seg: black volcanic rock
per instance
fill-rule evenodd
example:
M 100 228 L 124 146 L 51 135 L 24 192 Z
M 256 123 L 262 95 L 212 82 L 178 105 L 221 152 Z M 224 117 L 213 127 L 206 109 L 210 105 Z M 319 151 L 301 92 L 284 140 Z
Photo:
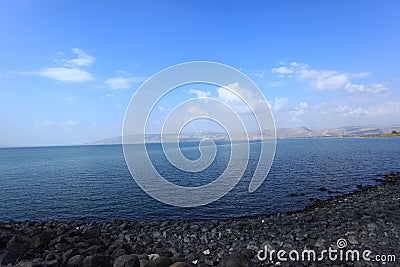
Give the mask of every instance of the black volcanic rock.
M 17 260 L 22 258 L 28 251 L 30 246 L 30 240 L 22 236 L 14 235 L 7 243 L 6 249 L 0 254 L 0 265 L 15 264 L 16 264 Z
M 115 261 L 113 267 L 140 267 L 140 263 L 139 258 L 135 255 L 125 255 L 118 257 Z
M 69 267 L 98 266 L 225 266 L 270 266 L 278 263 L 257 259 L 257 253 L 266 246 L 270 250 L 300 250 L 307 248 L 320 251 L 335 246 L 338 238 L 346 239 L 348 249 L 368 249 L 377 254 L 386 255 L 398 255 L 400 244 L 400 215 L 399 210 L 400 188 L 400 173 L 387 174 L 379 185 L 364 187 L 353 193 L 340 196 L 332 196 L 326 201 L 317 200 L 302 211 L 208 221 L 128 221 L 94 222 L 77 221 L 65 222 L 12 222 L 0 223 L 0 265 L 37 266 L 65 266 Z M 326 260 L 315 266 L 342 266 L 341 262 Z M 298 266 L 292 262 L 281 262 L 280 266 Z M 369 261 L 368 266 L 382 266 L 379 262 Z M 386 262 L 385 266 L 398 266 L 397 262 Z M 365 262 L 360 262 L 354 266 L 365 266 Z
M 68 262 L 67 265 L 67 267 L 82 267 L 83 265 L 83 256 L 79 255 L 74 255 L 76 256 L 71 257 Z
M 252 266 L 250 259 L 243 254 L 231 254 L 226 258 L 224 263 L 220 266 L 223 267 L 248 267 Z
M 89 256 L 84 259 L 83 263 L 83 267 L 111 267 L 111 257 L 107 255 L 92 255 L 94 256 Z

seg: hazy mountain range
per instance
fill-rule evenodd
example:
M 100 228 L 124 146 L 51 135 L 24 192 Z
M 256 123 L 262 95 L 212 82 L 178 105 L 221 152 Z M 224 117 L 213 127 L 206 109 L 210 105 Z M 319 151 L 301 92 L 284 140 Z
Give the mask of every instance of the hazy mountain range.
M 305 127 L 287 128 L 277 128 L 277 137 L 282 139 L 289 138 L 306 138 L 329 137 L 355 137 L 376 134 L 383 134 L 395 131 L 400 132 L 400 126 L 388 126 L 384 127 L 370 126 L 347 126 L 349 127 L 331 128 L 309 128 Z M 197 141 L 205 138 L 209 138 L 215 140 L 228 140 L 228 136 L 224 133 L 206 132 L 200 132 L 196 133 L 185 133 L 180 135 L 180 141 Z M 114 137 L 91 142 L 88 144 L 121 144 L 122 138 L 121 136 Z M 161 142 L 161 138 L 160 134 L 146 134 L 146 142 L 153 143 L 157 143 Z M 248 133 L 248 135 L 250 140 L 260 140 L 261 138 L 259 130 Z M 129 143 L 137 143 L 139 139 L 135 136 L 129 136 Z M 165 141 L 175 141 L 175 135 L 166 135 Z M 231 140 L 241 140 L 238 136 L 232 135 Z M 265 135 L 268 136 L 268 132 L 264 132 Z

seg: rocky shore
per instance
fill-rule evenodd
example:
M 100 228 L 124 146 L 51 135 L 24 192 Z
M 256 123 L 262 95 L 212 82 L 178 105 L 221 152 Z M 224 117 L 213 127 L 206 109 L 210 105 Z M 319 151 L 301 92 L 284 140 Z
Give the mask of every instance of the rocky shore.
M 400 172 L 385 175 L 379 185 L 363 188 L 351 194 L 331 198 L 325 201 L 318 201 L 304 210 L 295 212 L 225 220 L 201 221 L 132 221 L 88 222 L 82 221 L 60 222 L 56 221 L 42 222 L 0 222 L 0 266 L 116 266 L 174 267 L 191 266 L 224 266 L 228 267 L 255 266 L 400 266 Z M 329 250 L 337 258 L 328 257 Z M 356 257 L 355 250 L 359 251 L 359 261 Z M 314 250 L 316 254 L 315 260 L 310 250 Z

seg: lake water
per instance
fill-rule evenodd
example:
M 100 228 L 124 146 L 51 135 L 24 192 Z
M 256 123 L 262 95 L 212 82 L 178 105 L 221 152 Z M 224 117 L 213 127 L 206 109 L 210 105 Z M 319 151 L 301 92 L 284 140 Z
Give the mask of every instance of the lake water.
M 198 208 L 178 208 L 164 204 L 148 196 L 133 180 L 125 163 L 121 145 L 77 146 L 21 148 L 0 148 L 0 221 L 11 220 L 46 220 L 50 219 L 63 220 L 78 219 L 84 217 L 90 220 L 124 219 L 128 220 L 145 219 L 211 219 L 273 213 L 301 209 L 313 202 L 310 198 L 322 199 L 356 190 L 358 185 L 369 185 L 375 183 L 373 179 L 385 173 L 400 171 L 400 138 L 322 138 L 318 139 L 292 139 L 278 140 L 275 159 L 268 177 L 257 191 L 249 193 L 248 188 L 255 166 L 260 143 L 251 143 L 251 157 L 245 175 L 232 191 L 216 202 Z M 197 174 L 192 174 L 178 171 L 164 159 L 160 144 L 148 144 L 149 157 L 156 163 L 156 168 L 172 182 L 182 185 L 196 186 L 210 182 L 223 172 L 229 158 L 229 145 L 222 143 L 217 146 L 218 150 L 216 160 L 208 169 Z M 197 143 L 181 143 L 183 153 L 190 158 L 197 158 L 199 154 Z M 318 190 L 322 187 L 328 188 L 330 192 Z M 299 196 L 288 196 L 294 192 Z

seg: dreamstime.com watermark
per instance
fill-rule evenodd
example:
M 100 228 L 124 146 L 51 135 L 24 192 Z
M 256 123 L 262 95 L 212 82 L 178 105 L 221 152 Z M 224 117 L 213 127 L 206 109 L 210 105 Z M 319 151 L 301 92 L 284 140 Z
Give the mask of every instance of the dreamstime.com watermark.
M 255 132 L 259 141 L 261 139 L 258 159 L 256 167 L 248 188 L 248 192 L 254 192 L 265 180 L 270 170 L 275 155 L 276 139 L 276 129 L 270 106 L 261 91 L 251 79 L 238 70 L 226 65 L 213 62 L 198 61 L 180 64 L 164 69 L 148 79 L 140 86 L 133 96 L 126 110 L 123 126 L 122 141 L 125 160 L 132 177 L 141 188 L 150 196 L 166 204 L 182 207 L 194 207 L 208 204 L 217 200 L 232 190 L 244 175 L 250 158 L 250 141 L 254 139 Z M 195 173 L 206 169 L 215 161 L 217 147 L 213 139 L 205 138 L 199 142 L 200 157 L 195 160 L 190 160 L 181 153 L 179 145 L 180 135 L 185 126 L 195 120 L 209 120 L 221 126 L 229 138 L 231 151 L 229 161 L 226 168 L 222 174 L 210 183 L 195 187 L 177 185 L 169 181 L 156 170 L 149 156 L 146 145 L 146 127 L 151 113 L 159 101 L 172 91 L 193 84 L 204 84 L 218 87 L 218 93 L 226 97 L 211 97 L 207 94 L 193 99 L 183 100 L 171 110 L 164 121 L 160 135 L 164 154 L 171 165 L 182 171 Z M 248 128 L 246 118 L 253 117 L 256 130 Z M 250 132 L 254 135 L 249 137 Z
M 375 254 L 370 250 L 365 250 L 351 249 L 347 248 L 347 241 L 342 238 L 337 240 L 336 247 L 330 246 L 329 248 L 318 251 L 311 249 L 295 250 L 295 249 L 288 251 L 283 249 L 277 250 L 269 248 L 268 244 L 263 243 L 262 249 L 258 251 L 257 256 L 258 260 L 263 261 L 267 261 L 271 263 L 282 262 L 318 262 L 329 261 L 333 262 L 337 261 L 344 262 L 354 262 L 358 261 L 375 262 L 379 262 L 383 263 L 390 262 L 396 262 L 396 255 L 392 254 Z

